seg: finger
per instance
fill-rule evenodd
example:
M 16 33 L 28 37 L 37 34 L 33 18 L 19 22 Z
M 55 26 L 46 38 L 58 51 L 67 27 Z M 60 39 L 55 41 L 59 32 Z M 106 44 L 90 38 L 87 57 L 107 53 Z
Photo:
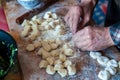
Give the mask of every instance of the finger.
M 83 27 L 89 22 L 90 18 L 89 14 L 85 14 L 82 19 L 80 23 L 80 26 Z
M 67 13 L 64 18 L 64 19 L 66 23 L 69 17 L 69 14 Z
M 80 16 L 74 15 L 72 27 L 72 33 L 75 34 L 76 33 L 79 20 L 78 16 L 79 17 Z

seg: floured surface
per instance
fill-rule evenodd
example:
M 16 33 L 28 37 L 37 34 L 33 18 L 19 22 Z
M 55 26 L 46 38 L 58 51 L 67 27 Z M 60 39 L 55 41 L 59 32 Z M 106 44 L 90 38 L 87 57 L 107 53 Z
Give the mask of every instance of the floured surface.
M 21 30 L 21 26 L 20 26 L 15 23 L 16 18 L 21 15 L 21 14 L 26 12 L 27 11 L 15 2 L 17 1 L 8 1 L 5 7 L 5 10 L 7 18 L 10 28 L 11 32 L 10 32 L 16 40 L 18 44 L 19 52 L 18 56 L 19 60 L 23 75 L 23 79 L 26 80 L 99 80 L 97 76 L 98 72 L 102 69 L 103 69 L 97 62 L 97 61 L 90 58 L 87 52 L 81 52 L 79 53 L 77 58 L 74 60 L 72 61 L 75 61 L 77 65 L 76 66 L 77 70 L 77 74 L 73 76 L 68 76 L 64 78 L 64 79 L 59 76 L 61 75 L 56 74 L 52 76 L 47 74 L 44 69 L 40 69 L 38 66 L 40 59 L 41 61 L 40 57 L 35 54 L 37 52 L 29 52 L 29 53 L 25 50 L 25 46 L 30 42 L 25 42 L 22 38 L 21 40 L 20 34 Z M 116 48 L 112 48 L 102 51 L 103 53 L 104 54 L 110 58 L 113 58 L 117 60 L 120 60 L 120 54 Z M 55 8 L 57 9 L 57 13 L 62 14 L 65 12 L 61 9 L 59 11 L 59 8 L 63 7 L 65 4 L 65 6 L 74 4 L 74 0 L 73 0 L 73 4 L 71 0 L 70 1 L 69 0 L 62 1 L 62 0 L 60 1 L 64 3 L 61 3 L 55 4 L 53 8 L 52 6 L 51 9 L 54 8 L 53 10 L 54 12 Z M 120 75 L 119 71 L 116 75 L 111 78 L 111 80 L 120 80 Z M 12 7 L 15 6 L 16 4 L 16 7 Z M 69 2 L 70 3 L 66 2 L 69 1 Z

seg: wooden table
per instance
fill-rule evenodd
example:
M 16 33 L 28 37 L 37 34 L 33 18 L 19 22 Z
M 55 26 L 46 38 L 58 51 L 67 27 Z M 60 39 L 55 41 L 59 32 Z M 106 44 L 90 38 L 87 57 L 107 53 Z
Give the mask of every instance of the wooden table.
M 37 76 L 37 78 L 34 80 L 63 80 L 60 76 L 56 74 L 57 75 L 51 76 L 46 74 L 44 70 L 39 69 L 35 64 L 38 64 L 40 59 L 34 54 L 33 54 L 26 52 L 24 48 L 27 43 L 28 42 L 25 42 L 21 39 L 20 34 L 21 29 L 20 25 L 16 24 L 15 20 L 17 20 L 15 19 L 29 10 L 27 10 L 25 9 L 16 2 L 16 0 L 6 0 L 4 7 L 8 23 L 8 24 L 10 28 L 10 33 L 15 39 L 18 45 L 18 60 L 11 70 L 7 76 L 6 76 L 5 80 L 20 80 L 22 79 L 27 80 L 31 80 L 30 77 L 33 76 Z M 97 76 L 98 72 L 102 69 L 104 68 L 99 65 L 99 64 L 88 55 L 88 52 L 80 52 L 79 56 L 76 60 L 77 65 L 76 66 L 77 70 L 77 74 L 76 75 L 71 77 L 69 76 L 63 79 L 68 80 L 99 80 Z M 111 59 L 115 59 L 119 61 L 120 61 L 120 52 L 114 47 L 101 51 L 103 55 L 109 57 Z M 63 6 L 67 6 L 75 4 L 75 1 L 77 0 L 60 0 L 62 3 L 62 1 L 64 2 L 63 4 L 59 3 L 55 4 L 58 6 L 62 5 Z M 109 80 L 120 80 L 120 72 L 118 68 L 118 73 Z M 18 62 L 19 60 L 20 66 L 20 68 Z M 39 75 L 41 77 L 38 77 Z M 21 71 L 22 69 L 22 73 Z

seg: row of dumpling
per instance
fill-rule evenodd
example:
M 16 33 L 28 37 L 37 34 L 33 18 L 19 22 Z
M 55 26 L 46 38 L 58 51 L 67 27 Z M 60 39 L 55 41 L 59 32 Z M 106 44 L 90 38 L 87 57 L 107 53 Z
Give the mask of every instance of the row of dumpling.
M 116 74 L 117 72 L 117 67 L 119 67 L 120 69 L 120 62 L 115 61 L 117 60 L 111 59 L 111 60 L 108 58 L 104 56 L 101 56 L 103 55 L 99 52 L 90 52 L 90 56 L 94 59 L 97 59 L 97 61 L 101 66 L 105 67 L 105 69 L 100 71 L 98 74 L 98 78 L 100 78 L 102 80 L 109 80 L 111 76 Z

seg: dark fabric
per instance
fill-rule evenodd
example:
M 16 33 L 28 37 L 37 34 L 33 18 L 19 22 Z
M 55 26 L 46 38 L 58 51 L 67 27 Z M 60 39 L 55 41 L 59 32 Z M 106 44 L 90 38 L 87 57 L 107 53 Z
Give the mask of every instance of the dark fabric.
M 107 12 L 106 19 L 105 26 L 111 26 L 109 25 L 115 24 L 115 23 L 120 21 L 120 0 L 109 0 Z

